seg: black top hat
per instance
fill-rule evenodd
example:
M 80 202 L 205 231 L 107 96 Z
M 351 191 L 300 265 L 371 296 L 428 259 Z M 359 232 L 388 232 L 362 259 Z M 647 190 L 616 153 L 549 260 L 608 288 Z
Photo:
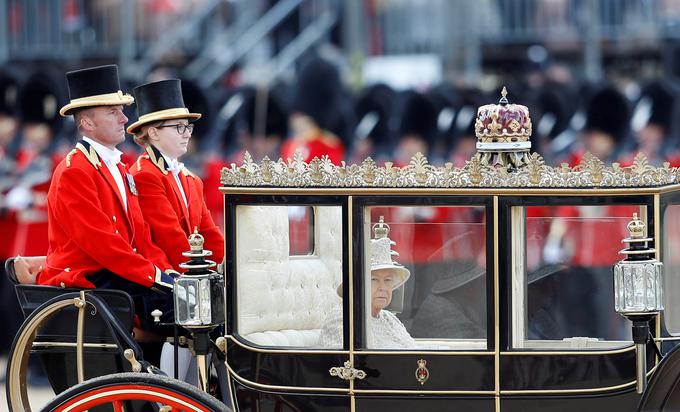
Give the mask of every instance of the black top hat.
M 67 72 L 66 74 L 69 90 L 70 102 L 62 108 L 59 112 L 63 117 L 72 114 L 73 110 L 89 107 L 117 105 L 129 105 L 135 101 L 130 95 L 124 93 L 120 90 L 120 86 L 118 74 L 118 69 L 116 65 L 107 65 Z
M 170 79 L 150 83 L 139 86 L 133 89 L 137 104 L 138 120 L 127 128 L 128 133 L 133 134 L 137 132 L 141 126 L 150 123 L 172 119 L 188 119 L 195 120 L 201 117 L 201 113 L 191 113 L 186 107 L 183 100 L 181 88 L 181 81 L 178 79 Z

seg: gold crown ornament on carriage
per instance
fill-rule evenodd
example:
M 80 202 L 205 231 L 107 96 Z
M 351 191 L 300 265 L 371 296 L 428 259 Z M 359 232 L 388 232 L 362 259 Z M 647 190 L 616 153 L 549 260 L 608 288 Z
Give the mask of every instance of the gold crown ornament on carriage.
M 480 161 L 484 164 L 494 166 L 503 166 L 509 169 L 518 168 L 528 164 L 530 156 L 532 125 L 528 108 L 523 105 L 509 103 L 507 89 L 503 87 L 499 104 L 490 104 L 479 107 L 475 124 L 475 132 L 477 139 L 476 147 L 480 155 Z

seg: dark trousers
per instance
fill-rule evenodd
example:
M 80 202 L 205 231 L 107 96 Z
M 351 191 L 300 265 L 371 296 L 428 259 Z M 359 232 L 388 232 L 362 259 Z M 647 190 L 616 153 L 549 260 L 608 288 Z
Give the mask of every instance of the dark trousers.
M 169 336 L 173 335 L 174 314 L 173 291 L 162 292 L 158 292 L 122 278 L 111 272 L 104 270 L 88 276 L 88 278 L 97 288 L 122 290 L 130 294 L 135 306 L 135 313 L 139 318 L 141 329 L 151 331 L 162 335 Z M 160 324 L 166 324 L 161 326 L 154 321 L 151 312 L 157 309 L 161 311 Z

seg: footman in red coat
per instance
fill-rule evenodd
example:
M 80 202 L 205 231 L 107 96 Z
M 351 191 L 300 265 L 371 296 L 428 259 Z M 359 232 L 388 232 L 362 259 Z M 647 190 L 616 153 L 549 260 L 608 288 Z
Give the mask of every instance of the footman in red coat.
M 65 287 L 91 288 L 96 287 L 122 289 L 131 294 L 143 329 L 155 329 L 150 314 L 151 310 L 158 309 L 164 313 L 163 322 L 173 322 L 172 282 L 174 277 L 167 270 L 172 268 L 163 252 L 152 242 L 148 225 L 144 222 L 134 181 L 120 161 L 121 152 L 115 146 L 124 141 L 126 117 L 123 113 L 123 106 L 133 102 L 133 98 L 121 92 L 116 65 L 109 65 L 70 72 L 66 74 L 71 101 L 59 111 L 62 116 L 73 115 L 79 132 L 83 137 L 55 170 L 47 201 L 49 229 L 49 248 L 45 265 L 37 280 L 41 284 Z
M 188 237 L 196 228 L 205 239 L 204 248 L 213 252 L 212 259 L 221 264 L 224 254 L 224 239 L 214 222 L 204 200 L 202 181 L 177 160 L 186 153 L 194 124 L 189 122 L 200 118 L 202 114 L 190 112 L 185 106 L 182 96 L 180 80 L 172 79 L 146 84 L 135 88 L 134 93 L 140 118 L 126 130 L 135 136 L 135 141 L 147 150 L 129 169 L 136 183 L 143 215 L 150 227 L 153 242 L 163 250 L 168 260 L 177 271 L 181 271 L 179 264 L 187 260 L 181 254 L 189 249 Z

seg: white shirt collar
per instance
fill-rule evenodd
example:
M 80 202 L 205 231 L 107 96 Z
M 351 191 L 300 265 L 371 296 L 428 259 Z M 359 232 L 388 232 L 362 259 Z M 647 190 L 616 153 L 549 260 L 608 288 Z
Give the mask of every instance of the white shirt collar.
M 89 143 L 94 149 L 103 161 L 109 164 L 115 165 L 120 162 L 120 160 L 122 153 L 119 149 L 111 149 L 92 139 L 84 135 L 82 140 L 83 140 Z
M 175 158 L 172 158 L 164 153 L 158 149 L 158 150 L 161 154 L 165 160 L 168 170 L 172 172 L 173 174 L 177 176 L 184 166 L 184 164 L 180 162 Z

